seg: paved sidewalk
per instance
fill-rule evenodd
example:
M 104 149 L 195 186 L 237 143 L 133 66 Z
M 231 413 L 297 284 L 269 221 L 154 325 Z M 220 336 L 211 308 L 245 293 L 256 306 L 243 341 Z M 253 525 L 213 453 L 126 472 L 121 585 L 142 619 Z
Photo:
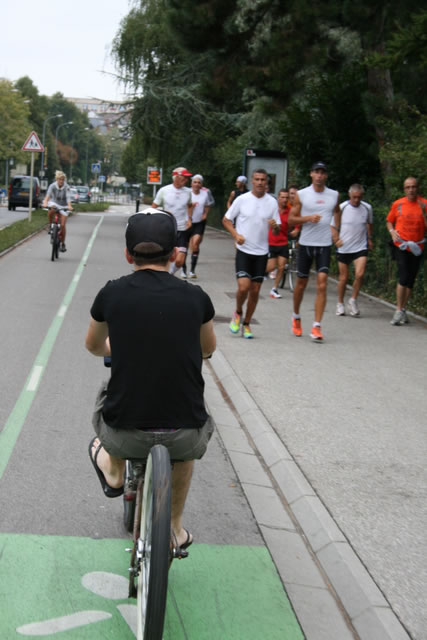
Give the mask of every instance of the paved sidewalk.
M 268 298 L 270 282 L 265 282 L 253 325 L 254 340 L 245 340 L 228 332 L 228 321 L 234 306 L 234 247 L 228 235 L 210 229 L 202 246 L 198 269 L 199 283 L 213 298 L 217 315 L 218 351 L 206 367 L 206 399 L 220 433 L 307 638 L 318 640 L 426 638 L 427 616 L 425 597 L 427 582 L 424 559 L 426 555 L 426 520 L 424 507 L 426 443 L 422 400 L 425 386 L 426 325 L 415 321 L 405 328 L 390 326 L 391 310 L 371 299 L 361 299 L 361 318 L 335 317 L 336 285 L 330 282 L 328 307 L 324 320 L 325 345 L 313 344 L 308 337 L 313 311 L 314 289 L 311 281 L 302 306 L 304 336 L 298 339 L 290 334 L 291 295 L 286 288 L 280 301 Z M 394 402 L 398 395 L 408 402 Z

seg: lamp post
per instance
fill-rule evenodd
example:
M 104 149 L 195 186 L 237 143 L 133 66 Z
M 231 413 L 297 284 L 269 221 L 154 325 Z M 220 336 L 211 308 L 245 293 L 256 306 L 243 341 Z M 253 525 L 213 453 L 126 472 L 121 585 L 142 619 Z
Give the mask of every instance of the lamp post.
M 85 185 L 88 186 L 88 150 L 89 140 L 89 136 L 87 133 L 86 150 L 85 169 Z M 84 131 L 89 131 L 90 129 L 90 127 L 86 127 L 85 129 L 84 127 Z
M 40 175 L 44 177 L 44 154 L 45 140 L 46 124 L 50 119 L 57 118 L 61 118 L 64 116 L 60 113 L 50 116 L 44 120 L 43 125 L 42 138 L 42 142 L 43 150 L 41 154 L 41 168 Z
M 59 129 L 65 126 L 72 125 L 73 123 L 73 121 L 69 121 L 69 122 L 59 124 L 56 129 L 55 136 L 55 151 L 57 155 L 58 134 L 59 130 Z

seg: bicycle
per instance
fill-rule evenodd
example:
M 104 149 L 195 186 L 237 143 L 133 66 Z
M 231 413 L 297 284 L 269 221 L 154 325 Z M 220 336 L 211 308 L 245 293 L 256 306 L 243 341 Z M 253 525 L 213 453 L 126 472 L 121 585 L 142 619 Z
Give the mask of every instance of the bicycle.
M 133 547 L 126 550 L 131 553 L 128 597 L 137 599 L 137 640 L 162 640 L 167 599 L 168 572 L 174 558 L 188 558 L 188 552 L 179 546 L 171 527 L 171 474 L 172 464 L 168 449 L 162 445 L 154 445 L 150 450 L 147 459 L 126 459 L 124 478 L 124 524 L 127 530 L 133 533 Z M 111 357 L 104 357 L 104 365 L 111 368 Z
M 289 289 L 292 293 L 295 287 L 297 275 L 297 262 L 298 242 L 296 238 L 291 238 L 289 244 L 289 256 L 287 264 L 283 274 L 283 276 L 279 286 L 282 290 L 285 286 L 286 276 L 288 276 Z
M 124 513 L 124 522 L 129 531 L 133 518 L 133 548 L 127 550 L 132 553 L 129 571 L 129 597 L 137 598 L 137 640 L 162 640 L 167 598 L 168 572 L 174 558 L 186 558 L 189 552 L 179 547 L 171 528 L 171 463 L 169 453 L 164 445 L 153 445 L 146 461 L 140 460 L 127 460 L 125 474 Z
M 56 208 L 55 210 L 54 222 L 51 223 L 49 228 L 51 247 L 51 262 L 59 258 L 60 247 L 62 240 L 62 235 L 60 217 L 61 210 Z M 45 208 L 46 211 L 49 211 L 50 209 Z M 53 206 L 49 208 L 54 208 Z

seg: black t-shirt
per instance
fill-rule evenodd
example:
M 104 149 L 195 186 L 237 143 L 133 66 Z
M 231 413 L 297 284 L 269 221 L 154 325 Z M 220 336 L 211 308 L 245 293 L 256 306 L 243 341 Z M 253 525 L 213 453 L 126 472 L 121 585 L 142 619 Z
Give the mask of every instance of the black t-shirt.
M 203 397 L 204 383 L 201 373 L 202 357 L 200 342 L 200 326 L 214 317 L 214 308 L 208 295 L 199 287 L 180 280 L 166 272 L 144 269 L 107 283 L 99 292 L 91 308 L 91 315 L 98 322 L 106 322 L 108 326 L 112 356 L 111 378 L 109 382 L 103 413 L 104 421 L 112 428 L 200 428 L 207 418 Z

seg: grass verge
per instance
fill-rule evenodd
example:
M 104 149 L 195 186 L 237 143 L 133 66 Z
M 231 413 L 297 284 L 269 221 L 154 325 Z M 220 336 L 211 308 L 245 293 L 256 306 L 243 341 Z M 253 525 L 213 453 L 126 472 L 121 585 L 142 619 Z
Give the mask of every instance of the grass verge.
M 18 221 L 0 230 L 0 253 L 41 229 L 47 224 L 47 215 L 46 211 L 39 209 L 32 212 L 32 219 L 30 223 L 27 219 Z

